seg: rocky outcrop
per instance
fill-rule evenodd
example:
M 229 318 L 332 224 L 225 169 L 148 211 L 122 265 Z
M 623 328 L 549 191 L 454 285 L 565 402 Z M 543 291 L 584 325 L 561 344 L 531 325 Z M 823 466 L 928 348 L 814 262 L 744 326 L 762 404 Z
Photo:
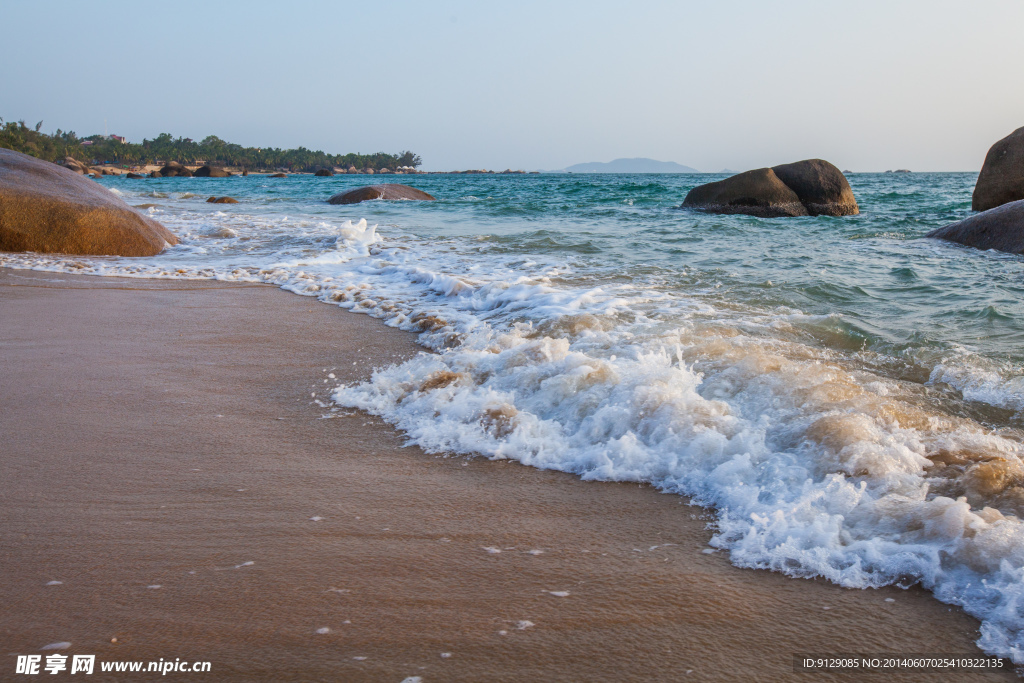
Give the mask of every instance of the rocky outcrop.
M 78 174 L 87 174 L 91 172 L 87 165 L 80 161 L 69 156 L 65 158 L 65 160 L 60 165 Z
M 226 196 L 221 197 L 211 197 L 207 199 L 207 203 L 228 204 L 235 204 L 240 203 L 236 199 Z
M 193 176 L 198 177 L 223 178 L 233 175 L 222 168 L 206 165 L 199 168 L 193 173 Z
M 770 168 L 762 168 L 741 173 L 721 181 L 713 182 L 693 188 L 687 195 L 682 206 L 720 214 L 744 214 L 762 217 L 788 217 L 809 215 L 796 193 L 780 180 Z
M 1009 202 L 930 232 L 925 237 L 941 239 L 984 250 L 995 250 L 1024 255 L 1024 200 Z
M 333 171 L 326 169 L 318 169 L 314 174 L 315 176 L 320 177 L 329 177 L 334 175 Z
M 832 164 L 822 159 L 810 159 L 772 167 L 772 170 L 779 179 L 794 191 L 811 216 L 825 215 L 834 216 L 855 215 L 859 213 L 859 208 L 850 185 L 842 172 Z
M 141 179 L 145 177 L 144 175 L 139 174 L 131 172 L 130 172 L 125 175 L 129 179 Z
M 270 178 L 287 178 L 288 176 L 287 174 L 283 173 L 277 173 L 267 176 Z
M 355 204 L 363 201 L 379 199 L 390 200 L 435 200 L 435 198 L 427 193 L 412 187 L 400 184 L 383 184 L 356 188 L 334 195 L 327 202 L 334 205 L 344 204 Z
M 192 172 L 178 162 L 170 162 L 160 169 L 158 177 L 192 177 Z
M 819 159 L 812 159 L 744 172 L 725 179 L 696 187 L 687 194 L 682 206 L 722 214 L 744 214 L 762 217 L 786 217 L 828 215 L 833 216 L 856 215 L 859 209 L 851 188 L 842 172 L 829 162 Z
M 249 172 L 246 168 L 242 173 L 241 175 L 244 177 L 248 176 L 249 174 Z
M 973 193 L 972 209 L 976 211 L 985 211 L 1006 203 L 1024 199 L 1024 126 L 992 145 L 987 154 Z
M 353 166 L 349 166 L 347 170 L 346 171 L 347 174 L 357 174 L 360 172 Z
M 89 255 L 148 256 L 156 255 L 168 244 L 177 244 L 177 238 L 160 224 L 139 214 L 105 188 L 57 165 L 6 149 L 0 149 L 0 250 Z

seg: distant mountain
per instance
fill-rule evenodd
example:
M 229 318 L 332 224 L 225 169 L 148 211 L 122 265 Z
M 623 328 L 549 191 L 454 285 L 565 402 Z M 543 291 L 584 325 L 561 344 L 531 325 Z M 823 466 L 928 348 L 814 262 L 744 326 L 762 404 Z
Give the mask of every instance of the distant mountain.
M 647 158 L 623 158 L 607 162 L 593 162 L 577 164 L 564 169 L 565 172 L 576 173 L 700 173 L 696 169 L 673 162 L 659 161 Z

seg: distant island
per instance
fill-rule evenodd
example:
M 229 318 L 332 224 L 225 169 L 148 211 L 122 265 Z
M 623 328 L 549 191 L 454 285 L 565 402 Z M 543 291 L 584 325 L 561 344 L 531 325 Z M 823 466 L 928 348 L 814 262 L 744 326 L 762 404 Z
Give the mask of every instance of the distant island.
M 22 121 L 5 123 L 0 118 L 0 146 L 52 162 L 60 162 L 70 157 L 91 165 L 110 164 L 127 167 L 176 162 L 186 165 L 229 166 L 247 170 L 275 170 L 295 172 L 312 172 L 323 169 L 354 167 L 358 171 L 408 168 L 416 168 L 422 164 L 421 158 L 412 152 L 364 154 L 330 154 L 301 147 L 293 149 L 242 147 L 211 135 L 198 142 L 164 133 L 152 139 L 144 139 L 141 144 L 130 143 L 123 137 L 115 135 L 92 135 L 81 138 L 74 133 L 58 130 L 52 134 L 41 133 L 42 120 L 31 129 Z
M 578 164 L 565 168 L 563 172 L 574 173 L 700 173 L 700 171 L 690 167 L 673 162 L 659 161 L 647 158 L 622 158 L 607 162 L 592 162 Z

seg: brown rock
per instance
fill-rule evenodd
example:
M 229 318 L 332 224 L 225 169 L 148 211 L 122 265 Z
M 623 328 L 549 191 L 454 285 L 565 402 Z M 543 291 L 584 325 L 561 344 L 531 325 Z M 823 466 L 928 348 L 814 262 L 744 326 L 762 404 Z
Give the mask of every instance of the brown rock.
M 778 178 L 771 168 L 762 168 L 741 173 L 724 180 L 710 183 L 693 188 L 687 195 L 682 206 L 722 214 L 745 214 L 763 217 L 780 217 L 807 216 L 808 212 L 801 202 L 797 194 Z
M 193 177 L 203 177 L 220 178 L 229 177 L 233 175 L 222 168 L 206 165 L 199 168 L 193 173 Z
M 140 179 L 145 177 L 144 175 L 138 174 L 131 172 L 130 172 L 125 176 L 129 179 Z
M 235 204 L 240 203 L 236 199 L 226 196 L 221 197 L 212 197 L 208 198 L 207 203 L 230 204 Z
M 160 177 L 190 177 L 194 174 L 179 163 L 172 161 L 159 170 Z
M 69 156 L 65 158 L 61 165 L 74 172 L 80 174 L 88 174 L 91 170 L 82 162 Z
M 356 174 L 360 172 L 353 166 L 351 166 L 347 169 L 346 173 L 351 174 Z
M 373 174 L 375 173 L 374 169 L 370 168 L 368 168 L 363 171 L 366 174 Z
M 436 200 L 433 196 L 410 186 L 399 184 L 384 184 L 380 185 L 363 186 L 334 195 L 327 202 L 334 205 L 347 204 L 353 204 L 373 199 L 396 200 L 402 199 L 409 200 Z
M 11 150 L 0 149 L 0 250 L 90 255 L 151 256 L 163 250 L 167 243 L 176 244 L 178 239 L 160 224 L 139 214 L 106 189 L 64 168 Z
M 989 149 L 975 187 L 972 200 L 972 209 L 976 211 L 985 211 L 1006 203 L 1024 199 L 1024 126 L 997 142 Z
M 990 249 L 1024 255 L 1024 200 L 1009 202 L 930 232 L 925 237 L 941 239 L 984 250 Z
M 163 177 L 161 173 L 158 171 L 153 171 L 149 174 L 149 178 L 159 178 Z
M 836 216 L 855 215 L 859 213 L 859 208 L 849 183 L 841 171 L 831 163 L 821 159 L 810 159 L 772 167 L 774 173 L 784 184 L 794 191 L 811 216 L 825 215 Z
M 274 178 L 288 178 L 287 174 L 283 173 L 275 173 L 277 174 L 272 174 L 267 177 Z
M 320 177 L 329 177 L 334 175 L 333 171 L 326 169 L 318 169 L 314 174 L 315 176 Z
M 249 175 L 249 172 L 246 168 L 242 173 L 241 175 L 244 177 Z

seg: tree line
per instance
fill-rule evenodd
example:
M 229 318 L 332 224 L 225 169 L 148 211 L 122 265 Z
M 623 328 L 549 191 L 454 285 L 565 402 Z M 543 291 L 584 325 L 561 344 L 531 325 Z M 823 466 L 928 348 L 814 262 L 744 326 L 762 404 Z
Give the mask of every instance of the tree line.
M 0 118 L 0 146 L 53 162 L 62 161 L 69 156 L 89 164 L 107 162 L 125 166 L 163 163 L 175 161 L 188 166 L 202 162 L 216 166 L 229 166 L 252 170 L 284 169 L 295 172 L 337 167 L 364 170 L 396 169 L 402 167 L 418 167 L 422 162 L 419 156 L 409 151 L 393 154 L 381 152 L 373 154 L 329 154 L 319 150 L 242 147 L 211 135 L 199 142 L 163 133 L 152 139 L 144 139 L 141 144 L 122 142 L 100 135 L 79 138 L 74 131 L 66 132 L 58 129 L 52 134 L 41 133 L 42 120 L 32 128 L 23 121 L 5 123 Z

